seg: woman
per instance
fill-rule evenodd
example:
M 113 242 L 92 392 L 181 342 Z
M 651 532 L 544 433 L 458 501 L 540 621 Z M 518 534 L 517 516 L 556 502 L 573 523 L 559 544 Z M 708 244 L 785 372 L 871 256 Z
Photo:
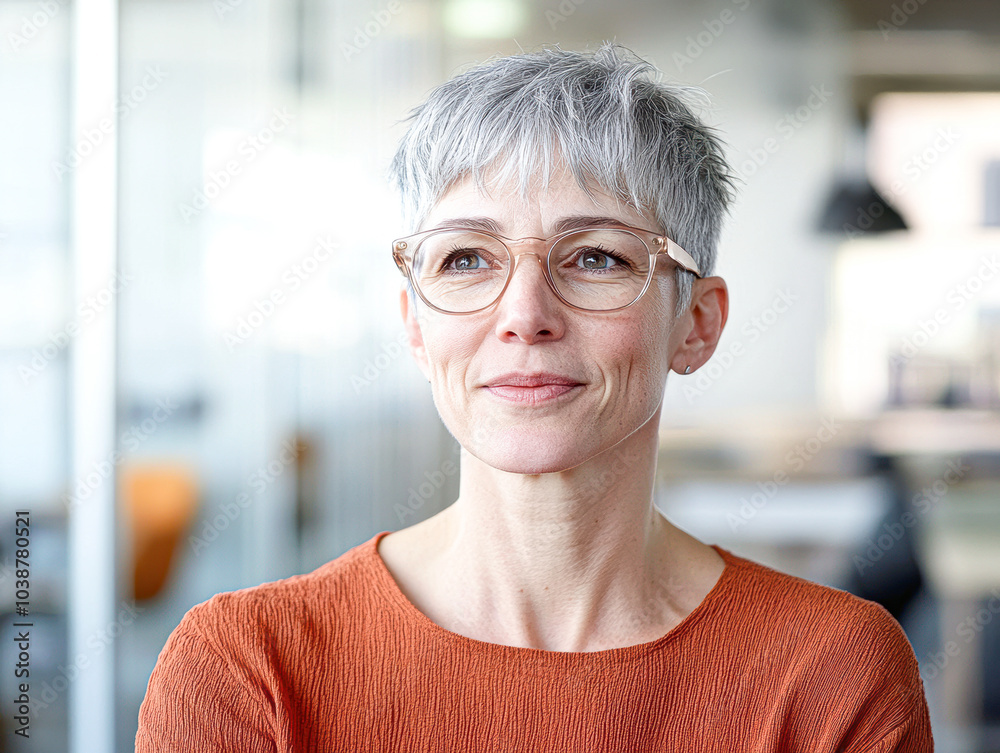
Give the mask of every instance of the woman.
M 430 383 L 441 418 L 462 446 L 459 498 L 440 514 L 404 530 L 380 534 L 308 575 L 218 596 L 190 610 L 161 653 L 140 714 L 137 751 L 686 751 L 921 752 L 933 750 L 927 709 L 912 650 L 899 627 L 882 608 L 846 593 L 787 576 L 698 541 L 670 524 L 652 505 L 659 421 L 667 372 L 692 373 L 711 358 L 727 318 L 728 287 L 712 273 L 721 222 L 730 199 L 730 175 L 716 136 L 696 119 L 678 90 L 651 81 L 649 66 L 618 46 L 606 45 L 592 55 L 553 50 L 501 59 L 468 71 L 438 88 L 417 111 L 392 166 L 414 233 L 393 243 L 393 257 L 408 281 L 400 300 L 412 353 Z

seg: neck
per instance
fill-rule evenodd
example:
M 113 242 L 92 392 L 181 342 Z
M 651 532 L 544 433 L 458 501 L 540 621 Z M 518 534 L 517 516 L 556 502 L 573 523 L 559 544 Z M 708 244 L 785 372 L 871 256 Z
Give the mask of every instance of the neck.
M 665 592 L 663 578 L 675 558 L 670 551 L 676 530 L 654 508 L 652 498 L 656 461 L 659 411 L 645 425 L 614 447 L 576 467 L 563 472 L 534 475 L 511 474 L 494 469 L 463 450 L 460 495 L 457 502 L 435 517 L 437 573 L 467 606 L 467 614 L 478 615 L 470 631 L 496 642 L 569 651 L 621 644 L 623 635 L 635 636 L 637 643 L 655 639 L 664 632 L 664 614 L 650 606 Z
M 652 499 L 657 449 L 656 416 L 643 427 L 612 448 L 570 470 L 556 473 L 525 475 L 504 472 L 489 466 L 462 450 L 460 495 L 451 509 L 454 520 L 462 525 L 453 528 L 456 543 L 476 538 L 480 553 L 494 555 L 506 565 L 521 561 L 526 566 L 550 572 L 573 561 L 592 564 L 595 558 L 624 546 L 634 551 L 637 542 L 647 539 L 655 520 Z

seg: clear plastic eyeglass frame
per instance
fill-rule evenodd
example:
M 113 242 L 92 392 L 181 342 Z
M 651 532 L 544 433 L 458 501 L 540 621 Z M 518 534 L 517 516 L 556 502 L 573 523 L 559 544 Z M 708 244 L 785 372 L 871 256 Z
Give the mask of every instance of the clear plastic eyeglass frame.
M 393 241 L 392 246 L 393 259 L 399 270 L 407 279 L 422 301 L 430 308 L 440 313 L 460 316 L 478 313 L 490 308 L 501 299 L 513 276 L 518 258 L 527 254 L 534 255 L 539 261 L 548 286 L 561 302 L 574 309 L 591 312 L 608 312 L 619 311 L 634 305 L 645 293 L 649 287 L 656 269 L 656 261 L 660 255 L 668 257 L 679 266 L 700 278 L 701 273 L 693 257 L 676 243 L 662 233 L 621 224 L 600 226 L 604 228 L 630 232 L 642 241 L 650 255 L 649 269 L 643 287 L 633 300 L 627 304 L 609 309 L 589 309 L 571 303 L 560 293 L 551 276 L 549 260 L 552 251 L 558 242 L 573 234 L 588 232 L 594 228 L 575 228 L 547 238 L 529 237 L 514 239 L 481 229 L 451 226 L 422 231 Z M 493 238 L 501 243 L 507 250 L 510 260 L 505 281 L 494 299 L 484 306 L 471 311 L 456 312 L 440 308 L 426 298 L 414 278 L 412 271 L 413 254 L 425 238 L 437 233 L 462 230 L 473 232 Z M 547 244 L 544 260 L 538 253 L 528 252 L 515 255 L 512 246 L 526 241 L 537 241 Z

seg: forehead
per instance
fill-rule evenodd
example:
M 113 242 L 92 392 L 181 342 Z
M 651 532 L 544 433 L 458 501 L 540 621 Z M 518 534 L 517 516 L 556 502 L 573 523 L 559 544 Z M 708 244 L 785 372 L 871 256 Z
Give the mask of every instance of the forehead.
M 559 222 L 572 217 L 605 217 L 630 225 L 652 229 L 658 227 L 653 212 L 641 211 L 614 196 L 594 181 L 589 181 L 585 189 L 567 169 L 561 168 L 548 178 L 535 174 L 527 186 L 517 179 L 477 181 L 472 175 L 466 175 L 452 183 L 429 211 L 422 225 L 424 229 L 447 224 L 456 224 L 467 218 L 490 219 L 507 233 L 521 232 L 516 228 L 531 228 L 533 232 L 553 232 Z

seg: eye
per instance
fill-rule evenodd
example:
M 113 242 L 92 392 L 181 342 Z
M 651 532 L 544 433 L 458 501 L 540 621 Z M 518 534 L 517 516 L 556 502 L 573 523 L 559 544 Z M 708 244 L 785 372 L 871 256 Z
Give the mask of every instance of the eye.
M 473 270 L 485 266 L 485 261 L 477 254 L 473 252 L 464 250 L 460 250 L 452 254 L 448 261 L 448 266 L 458 271 Z
M 584 269 L 597 270 L 606 269 L 614 266 L 620 262 L 617 259 L 609 254 L 601 251 L 593 250 L 587 250 L 580 253 L 577 259 L 577 265 Z

